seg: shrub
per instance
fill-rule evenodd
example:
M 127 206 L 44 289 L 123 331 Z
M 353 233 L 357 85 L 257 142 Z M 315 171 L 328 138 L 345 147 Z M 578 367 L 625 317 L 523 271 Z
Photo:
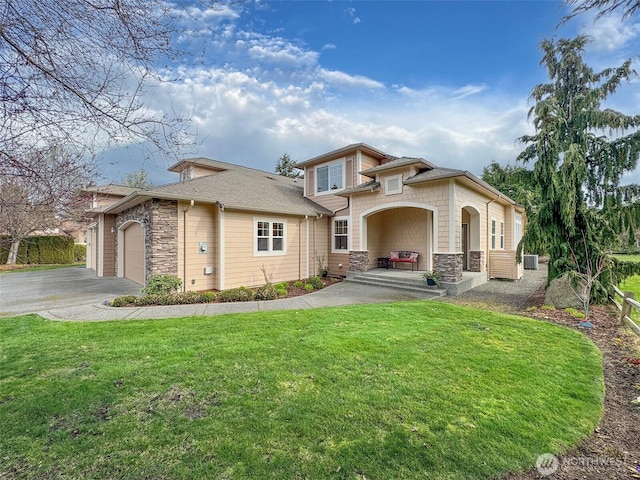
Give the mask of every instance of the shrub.
M 137 298 L 136 305 L 137 306 L 162 305 L 174 305 L 174 296 L 171 294 L 151 294 Z
M 226 290 L 219 292 L 219 300 L 222 302 L 230 302 L 249 301 L 253 300 L 254 295 L 252 290 L 251 290 L 246 287 L 242 286 L 240 287 Z
M 314 289 L 321 289 L 325 286 L 322 280 L 319 276 L 313 276 L 308 279 L 308 284 L 312 285 Z
M 218 298 L 218 296 L 217 292 L 213 291 L 204 291 L 206 292 L 201 292 L 203 302 L 206 303 L 213 303 L 217 302 Z
M 585 314 L 582 312 L 575 309 L 576 308 L 568 307 L 570 308 L 566 308 L 565 311 L 566 312 L 574 317 L 579 319 L 583 319 L 585 318 Z
M 288 293 L 288 285 L 285 281 L 281 283 L 275 285 L 276 292 L 278 296 L 286 296 Z
M 293 283 L 294 287 L 299 288 L 303 288 L 305 283 L 299 280 Z
M 267 284 L 258 288 L 255 293 L 254 298 L 256 300 L 272 300 L 277 298 L 278 294 L 276 288 L 273 284 Z
M 181 292 L 173 294 L 172 298 L 175 305 L 187 304 L 204 303 L 204 298 L 201 292 L 190 291 L 188 292 Z
M 113 307 L 118 307 L 133 306 L 137 304 L 138 297 L 134 295 L 125 295 L 114 298 L 109 305 Z
M 311 291 L 315 289 L 314 288 L 312 284 L 308 283 L 306 283 L 303 288 L 307 291 Z
M 142 290 L 142 292 L 148 295 L 164 294 L 168 294 L 173 292 L 179 290 L 182 284 L 182 280 L 178 277 L 173 275 L 153 275 L 147 284 Z
M 74 247 L 74 259 L 77 263 L 86 259 L 86 245 L 82 244 L 75 244 Z

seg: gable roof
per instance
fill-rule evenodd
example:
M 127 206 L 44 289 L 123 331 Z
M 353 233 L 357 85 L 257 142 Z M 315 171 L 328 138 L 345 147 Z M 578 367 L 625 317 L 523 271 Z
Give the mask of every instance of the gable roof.
M 107 195 L 121 196 L 124 197 L 140 189 L 139 187 L 132 187 L 123 185 L 113 184 L 98 186 L 87 187 L 81 190 L 84 192 L 104 194 Z
M 355 143 L 312 158 L 304 161 L 296 163 L 296 168 L 304 169 L 304 167 L 342 157 L 351 152 L 354 151 L 360 150 L 367 154 L 380 159 L 387 158 L 395 158 L 365 143 Z
M 419 168 L 435 168 L 435 165 L 422 158 L 402 157 L 387 162 L 381 165 L 361 171 L 360 174 L 374 178 L 376 173 L 377 173 L 407 166 L 416 166 Z
M 180 172 L 182 166 L 187 165 L 195 165 L 204 167 L 213 171 L 221 171 L 236 167 L 238 166 L 229 163 L 202 157 L 198 157 L 196 158 L 191 158 L 183 159 L 168 168 L 169 171 L 176 172 Z
M 300 215 L 332 215 L 331 211 L 304 197 L 303 192 L 303 182 L 297 182 L 291 178 L 242 166 L 213 161 L 220 164 L 224 164 L 227 168 L 208 175 L 148 190 L 135 192 L 108 208 L 105 213 L 119 213 L 152 198 L 175 200 L 194 201 L 200 203 L 218 204 L 231 209 L 269 213 Z

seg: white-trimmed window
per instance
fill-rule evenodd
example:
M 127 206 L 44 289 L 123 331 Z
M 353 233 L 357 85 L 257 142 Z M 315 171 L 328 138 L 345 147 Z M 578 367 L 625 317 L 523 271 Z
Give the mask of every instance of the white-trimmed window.
M 402 180 L 402 174 L 398 174 L 400 175 L 395 175 L 386 177 L 385 182 L 385 195 L 390 195 L 401 194 L 403 185 Z
M 497 223 L 495 219 L 491 219 L 491 250 L 495 250 L 496 248 L 496 223 Z
M 333 221 L 332 235 L 333 239 L 332 248 L 332 253 L 345 253 L 349 251 L 348 230 L 348 217 L 335 217 Z
M 282 255 L 286 255 L 286 222 L 281 220 L 271 219 L 254 219 L 254 236 L 255 240 L 254 247 L 254 256 Z
M 500 224 L 500 249 L 504 249 L 505 243 L 504 244 L 505 239 L 504 232 L 504 222 L 501 221 Z
M 181 170 L 180 175 L 181 182 L 184 182 L 193 178 L 194 178 L 194 169 L 192 165 Z
M 523 227 L 522 229 L 523 218 L 522 214 L 516 214 L 515 217 L 515 223 L 514 240 L 514 244 L 517 248 L 522 238 L 522 233 Z
M 344 190 L 345 186 L 345 159 L 341 159 L 336 161 L 318 166 L 315 167 L 315 191 L 316 195 L 330 194 L 339 191 Z

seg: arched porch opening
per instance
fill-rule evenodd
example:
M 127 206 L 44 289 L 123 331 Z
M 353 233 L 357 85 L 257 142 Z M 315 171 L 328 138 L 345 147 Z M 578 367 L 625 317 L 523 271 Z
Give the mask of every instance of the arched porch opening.
M 391 251 L 414 251 L 419 253 L 417 270 L 432 270 L 432 254 L 434 250 L 434 224 L 437 217 L 436 207 L 424 204 L 407 202 L 405 203 L 393 203 L 378 206 L 364 212 L 360 215 L 361 235 L 361 247 L 368 252 L 368 268 L 375 268 L 378 258 L 388 257 Z M 396 268 L 403 268 L 412 269 L 409 264 L 396 264 Z
M 479 272 L 483 270 L 484 260 L 484 253 L 481 248 L 481 240 L 480 213 L 474 206 L 464 206 L 462 209 L 462 223 L 460 231 L 461 238 L 460 239 L 461 250 L 463 254 L 463 270 L 468 271 Z

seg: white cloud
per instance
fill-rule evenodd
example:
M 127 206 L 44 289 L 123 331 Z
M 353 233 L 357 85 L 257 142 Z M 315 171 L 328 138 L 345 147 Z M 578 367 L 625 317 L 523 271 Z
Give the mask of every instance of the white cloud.
M 322 48 L 322 50 L 336 50 L 337 48 L 335 44 L 329 43 L 327 44 L 325 44 Z
M 582 33 L 591 37 L 593 41 L 590 45 L 590 50 L 605 52 L 612 52 L 624 47 L 631 41 L 639 36 L 640 32 L 640 24 L 633 23 L 632 19 L 622 19 L 621 15 L 611 14 L 595 20 L 593 16 L 589 16 L 586 23 L 582 28 Z
M 383 83 L 360 75 L 350 75 L 344 72 L 338 71 L 334 71 L 323 68 L 319 68 L 317 71 L 318 78 L 323 80 L 330 84 L 337 86 L 343 86 L 360 88 L 375 89 L 385 88 Z

